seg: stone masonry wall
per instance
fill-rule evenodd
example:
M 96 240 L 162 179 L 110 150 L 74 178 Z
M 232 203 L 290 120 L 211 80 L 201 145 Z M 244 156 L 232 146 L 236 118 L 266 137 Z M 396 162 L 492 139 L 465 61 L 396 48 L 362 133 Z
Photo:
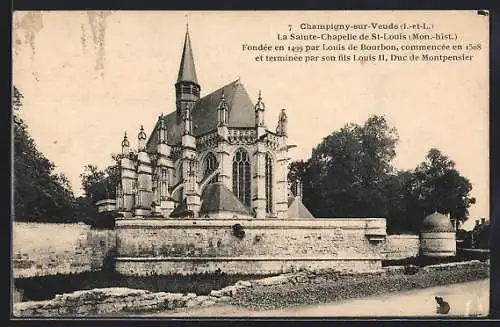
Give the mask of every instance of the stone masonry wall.
M 117 248 L 118 256 L 116 265 L 118 272 L 130 275 L 139 275 L 185 273 L 198 273 L 215 272 L 260 274 L 281 273 L 296 269 L 320 267 L 354 270 L 367 270 L 379 268 L 382 257 L 381 252 L 382 247 L 379 242 L 370 242 L 367 236 L 367 223 L 363 219 L 321 220 L 306 220 L 161 220 L 133 220 L 117 222 Z M 240 224 L 245 232 L 241 238 L 235 235 L 231 226 L 236 224 Z
M 40 223 L 29 223 L 13 222 L 12 251 L 13 278 L 22 278 L 48 275 L 78 273 L 102 269 L 105 259 L 116 246 L 114 230 L 96 230 L 85 224 L 62 224 Z
M 382 253 L 384 260 L 399 260 L 409 258 L 417 257 L 419 253 L 420 244 L 419 235 L 389 235 L 386 240 L 383 246 Z

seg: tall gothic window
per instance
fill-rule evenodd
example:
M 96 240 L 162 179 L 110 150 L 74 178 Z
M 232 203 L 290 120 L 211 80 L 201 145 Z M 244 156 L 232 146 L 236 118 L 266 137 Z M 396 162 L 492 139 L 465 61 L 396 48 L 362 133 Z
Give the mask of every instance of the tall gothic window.
M 272 213 L 273 211 L 273 164 L 271 156 L 268 152 L 266 155 L 265 162 L 265 185 L 266 207 L 266 212 L 268 213 Z
M 211 152 L 209 152 L 205 158 L 204 163 L 204 168 L 203 179 L 204 179 L 210 175 L 213 171 L 217 169 L 218 165 L 217 159 L 216 159 L 215 155 Z M 217 175 L 216 175 L 207 183 L 213 183 L 217 181 Z
M 244 149 L 240 148 L 236 152 L 233 158 L 233 193 L 238 197 L 241 202 L 249 207 L 251 206 L 251 182 L 250 163 L 250 159 L 248 153 Z

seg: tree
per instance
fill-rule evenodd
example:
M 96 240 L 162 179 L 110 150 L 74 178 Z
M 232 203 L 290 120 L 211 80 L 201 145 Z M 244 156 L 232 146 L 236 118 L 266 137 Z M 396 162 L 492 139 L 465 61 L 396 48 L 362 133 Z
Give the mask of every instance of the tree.
M 112 165 L 107 167 L 103 170 L 99 170 L 96 165 L 87 165 L 84 169 L 84 173 L 80 174 L 83 189 L 87 198 L 89 198 L 94 203 L 104 199 L 112 198 L 116 198 L 116 186 L 118 185 L 119 171 L 117 165 Z
M 73 214 L 73 195 L 67 178 L 62 174 L 56 174 L 54 171 L 55 165 L 49 160 L 37 149 L 34 141 L 29 134 L 25 122 L 17 115 L 22 107 L 23 96 L 14 85 L 13 92 L 13 102 L 12 100 L 13 114 L 14 145 L 13 149 L 14 158 L 14 219 L 22 221 L 65 222 L 70 222 L 74 220 Z
M 398 140 L 397 130 L 390 126 L 384 117 L 375 115 L 369 118 L 363 125 L 351 124 L 346 125 L 339 131 L 335 131 L 328 136 L 314 149 L 310 160 L 301 166 L 307 168 L 302 172 L 304 183 L 304 203 L 316 217 L 352 217 L 383 216 L 387 215 L 387 199 L 385 195 L 385 186 L 389 174 L 394 172 L 391 162 L 395 155 L 395 146 Z M 291 166 L 298 166 L 302 164 L 295 163 Z
M 475 203 L 475 198 L 470 196 L 472 186 L 469 180 L 461 175 L 455 168 L 455 163 L 437 149 L 429 149 L 429 151 L 424 162 L 417 166 L 407 186 L 406 194 L 408 203 L 411 203 L 412 210 L 410 219 L 415 220 L 418 222 L 427 215 L 435 211 L 445 214 L 450 214 L 451 219 L 463 222 L 467 220 L 469 215 L 468 208 Z
M 296 193 L 296 182 L 298 181 L 302 181 L 305 179 L 307 179 L 306 175 L 308 171 L 309 167 L 308 168 L 309 163 L 308 161 L 298 160 L 300 161 L 295 161 L 290 163 L 288 169 L 288 174 L 287 178 L 290 183 L 292 187 L 292 191 L 295 195 Z
M 451 218 L 464 222 L 468 216 L 468 209 L 476 200 L 470 196 L 471 183 L 455 169 L 455 163 L 436 149 L 431 149 L 423 162 L 413 170 L 396 171 L 391 163 L 396 154 L 395 148 L 398 138 L 396 129 L 390 126 L 383 116 L 372 116 L 363 125 L 349 124 L 327 136 L 313 151 L 311 158 L 306 161 L 291 162 L 288 178 L 292 182 L 300 178 L 303 182 L 303 202 L 315 217 L 386 217 L 388 233 L 419 233 L 422 221 L 425 216 L 435 211 L 446 214 L 450 213 Z
M 84 172 L 80 176 L 82 185 L 85 195 L 76 199 L 78 206 L 77 215 L 90 224 L 95 227 L 112 228 L 114 225 L 114 214 L 98 213 L 96 205 L 96 202 L 106 199 L 112 199 L 116 198 L 116 188 L 118 184 L 119 176 L 119 168 L 117 164 L 108 166 L 103 170 L 99 170 L 97 166 L 88 164 L 84 168 Z M 120 158 L 117 154 L 111 157 L 116 161 Z

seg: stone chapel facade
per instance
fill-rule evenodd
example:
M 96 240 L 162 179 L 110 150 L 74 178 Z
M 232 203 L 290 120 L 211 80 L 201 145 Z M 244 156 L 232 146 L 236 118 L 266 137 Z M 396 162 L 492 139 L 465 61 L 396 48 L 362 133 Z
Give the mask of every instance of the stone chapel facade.
M 122 154 L 119 162 L 121 175 L 116 194 L 116 209 L 123 217 L 194 218 L 253 218 L 259 219 L 314 218 L 301 202 L 300 191 L 294 196 L 289 196 L 287 127 L 288 119 L 284 108 L 280 112 L 275 130 L 268 129 L 264 116 L 266 108 L 260 93 L 254 106 L 240 80 L 234 81 L 200 98 L 201 89 L 197 78 L 189 34 L 187 30 L 176 84 L 176 110 L 167 115 L 161 115 L 149 137 L 141 126 L 138 136 L 138 146 L 136 151 L 132 150 L 126 133 L 122 142 Z

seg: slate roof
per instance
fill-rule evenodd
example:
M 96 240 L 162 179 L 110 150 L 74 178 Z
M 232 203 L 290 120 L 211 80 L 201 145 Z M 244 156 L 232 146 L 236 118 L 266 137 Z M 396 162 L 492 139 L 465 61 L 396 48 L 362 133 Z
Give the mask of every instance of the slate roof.
M 207 214 L 224 211 L 229 212 L 234 212 L 235 215 L 242 214 L 248 216 L 253 216 L 252 210 L 248 208 L 221 182 L 218 182 L 207 185 L 201 197 L 200 218 Z
M 178 206 L 174 208 L 174 210 L 170 213 L 170 217 L 174 218 L 185 217 L 189 216 L 190 211 L 188 209 L 187 211 L 187 206 L 186 199 L 184 199 Z
M 188 30 L 186 31 L 183 51 L 181 59 L 180 68 L 178 73 L 178 77 L 177 82 L 185 81 L 186 82 L 190 82 L 198 84 L 196 72 L 194 62 L 190 39 Z
M 218 120 L 217 110 L 223 91 L 228 107 L 228 127 L 251 128 L 255 127 L 255 121 L 254 106 L 243 84 L 238 79 L 218 89 L 198 100 L 195 104 L 191 113 L 193 121 L 193 132 L 194 136 L 199 136 L 217 128 Z M 183 132 L 182 119 L 182 115 L 178 115 L 175 111 L 163 117 L 167 131 L 167 142 L 173 145 L 180 144 Z M 153 153 L 156 149 L 157 141 L 157 135 L 156 130 L 159 124 L 157 123 L 148 141 L 148 150 Z
M 314 218 L 314 217 L 304 205 L 300 199 L 301 198 L 295 197 L 290 197 L 288 200 L 288 217 L 291 218 Z

